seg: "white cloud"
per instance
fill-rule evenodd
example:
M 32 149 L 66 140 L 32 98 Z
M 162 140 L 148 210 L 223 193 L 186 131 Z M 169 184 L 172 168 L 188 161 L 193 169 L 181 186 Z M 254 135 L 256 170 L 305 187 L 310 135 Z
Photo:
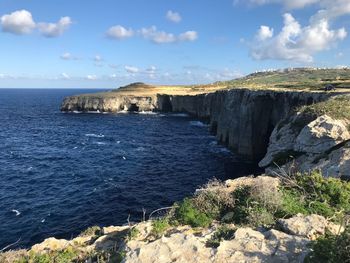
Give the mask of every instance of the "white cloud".
M 102 62 L 103 60 L 103 58 L 99 55 L 95 55 L 94 60 L 96 62 Z
M 175 35 L 171 33 L 167 33 L 163 31 L 158 31 L 156 27 L 157 26 L 153 26 L 149 28 L 142 28 L 140 31 L 141 34 L 144 38 L 149 39 L 155 43 L 159 44 L 166 43 L 172 43 L 176 41 L 177 39 Z
M 171 43 L 180 42 L 191 41 L 195 41 L 198 37 L 198 33 L 195 31 L 188 31 L 181 34 L 177 36 L 171 33 L 169 33 L 162 31 L 158 31 L 157 26 L 153 26 L 148 28 L 143 28 L 140 30 L 140 34 L 146 39 L 148 39 L 157 44 Z
M 130 28 L 128 29 L 120 25 L 116 25 L 108 29 L 107 33 L 106 31 L 106 36 L 112 39 L 115 39 L 120 40 L 132 37 L 134 35 L 134 31 Z
M 127 72 L 133 74 L 138 73 L 139 72 L 139 68 L 132 66 L 125 65 L 127 66 L 124 67 Z
M 344 39 L 348 33 L 342 28 L 335 30 L 330 28 L 328 20 L 324 18 L 318 19 L 311 19 L 310 24 L 304 28 L 294 18 L 291 14 L 287 13 L 284 16 L 284 25 L 281 31 L 276 36 L 268 38 L 258 38 L 251 46 L 251 53 L 254 58 L 259 60 L 268 59 L 290 60 L 302 62 L 313 62 L 313 55 L 318 52 L 329 49 L 339 41 Z
M 33 19 L 32 14 L 26 10 L 20 10 L 14 12 L 10 14 L 3 15 L 1 18 L 1 23 L 2 31 L 19 35 L 28 34 L 30 34 L 36 26 L 36 24 Z
M 93 81 L 98 79 L 99 78 L 95 75 L 88 75 L 87 74 L 86 79 L 89 80 Z
M 273 37 L 273 31 L 275 31 L 271 28 L 267 26 L 262 25 L 259 30 L 257 34 L 257 39 L 263 41 L 272 37 Z
M 168 20 L 172 22 L 177 23 L 181 22 L 182 18 L 180 14 L 171 10 L 167 11 L 166 17 Z
M 68 79 L 66 80 L 70 79 L 70 76 L 66 73 L 61 73 L 61 78 L 64 79 Z
M 69 28 L 72 23 L 72 21 L 70 17 L 63 17 L 56 23 L 49 23 L 41 22 L 43 23 L 38 23 L 38 28 L 42 35 L 46 37 L 51 38 L 60 36 Z
M 78 60 L 79 58 L 75 56 L 68 52 L 63 53 L 60 57 L 61 59 L 66 60 Z
M 309 5 L 315 4 L 320 2 L 322 0 L 249 0 L 248 2 L 255 5 L 275 4 L 282 4 L 285 8 L 290 9 L 295 9 L 302 8 Z M 242 0 L 239 2 L 243 2 Z
M 195 31 L 188 31 L 186 32 L 185 32 L 179 35 L 178 39 L 181 41 L 195 41 L 198 37 L 198 33 Z

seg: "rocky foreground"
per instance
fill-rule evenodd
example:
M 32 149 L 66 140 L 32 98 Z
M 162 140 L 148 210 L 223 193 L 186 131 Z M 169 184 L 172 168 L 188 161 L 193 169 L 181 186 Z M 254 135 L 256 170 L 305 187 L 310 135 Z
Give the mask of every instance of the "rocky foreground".
M 0 262 L 130 262 L 134 263 L 167 262 L 190 263 L 214 262 L 218 263 L 229 262 L 304 262 L 312 250 L 310 243 L 329 232 L 336 235 L 344 231 L 342 224 L 333 222 L 323 216 L 315 214 L 296 214 L 290 217 L 276 219 L 276 223 L 270 224 L 266 221 L 257 221 L 260 226 L 250 223 L 234 224 L 230 218 L 233 214 L 227 213 L 220 219 L 212 221 L 208 226 L 195 227 L 178 223 L 174 225 L 168 224 L 161 227 L 156 223 L 163 219 L 155 219 L 128 226 L 113 226 L 101 228 L 91 228 L 72 240 L 49 238 L 39 244 L 34 245 L 30 250 L 10 251 L 0 255 Z M 243 189 L 254 189 L 252 193 L 270 189 L 272 193 L 277 194 L 282 184 L 283 178 L 261 176 L 256 178 L 250 177 L 245 177 L 234 180 L 229 180 L 222 184 L 212 184 L 203 189 L 199 189 L 195 196 L 200 196 L 204 193 L 214 193 L 222 197 L 237 193 Z M 268 194 L 266 201 L 273 200 L 272 196 Z

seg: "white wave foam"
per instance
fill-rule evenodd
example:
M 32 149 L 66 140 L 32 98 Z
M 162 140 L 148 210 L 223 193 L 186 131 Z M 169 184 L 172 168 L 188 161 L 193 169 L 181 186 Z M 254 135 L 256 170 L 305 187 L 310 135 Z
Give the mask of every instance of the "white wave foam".
M 16 216 L 18 216 L 22 213 L 17 210 L 13 209 L 13 210 L 10 211 L 16 214 Z
M 157 112 L 149 111 L 142 111 L 138 112 L 138 114 L 151 115 L 157 115 L 158 113 Z
M 97 142 L 94 144 L 101 145 L 106 145 L 108 143 L 102 142 Z
M 190 125 L 192 126 L 201 127 L 207 127 L 208 125 L 200 121 L 190 121 Z
M 101 138 L 105 137 L 105 135 L 101 134 L 85 134 L 86 137 L 90 137 Z
M 97 111 L 87 111 L 87 113 L 94 114 L 99 114 L 102 112 L 99 110 L 95 110 Z
M 71 112 L 75 114 L 80 114 L 84 112 L 75 110 Z

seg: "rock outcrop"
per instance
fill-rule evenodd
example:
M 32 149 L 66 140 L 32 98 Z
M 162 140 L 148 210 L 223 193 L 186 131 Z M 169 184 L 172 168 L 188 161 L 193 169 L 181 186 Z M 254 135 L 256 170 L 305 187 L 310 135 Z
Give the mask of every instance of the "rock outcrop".
M 345 119 L 337 120 L 327 115 L 315 116 L 307 116 L 303 113 L 298 113 L 283 120 L 277 125 L 272 133 L 266 156 L 258 163 L 262 167 L 267 167 L 266 172 L 270 174 L 274 173 L 278 166 L 287 171 L 292 171 L 308 172 L 314 170 L 320 170 L 324 176 L 339 177 L 350 178 L 350 145 L 349 120 Z

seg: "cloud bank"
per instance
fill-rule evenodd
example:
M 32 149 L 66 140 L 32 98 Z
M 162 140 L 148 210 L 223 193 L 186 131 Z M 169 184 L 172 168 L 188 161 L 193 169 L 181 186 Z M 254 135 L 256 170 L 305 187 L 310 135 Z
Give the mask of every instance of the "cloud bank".
M 71 18 L 66 16 L 61 18 L 57 23 L 48 23 L 44 22 L 36 23 L 33 18 L 32 14 L 26 10 L 20 10 L 12 12 L 11 14 L 6 14 L 0 17 L 0 21 L 1 27 L 3 32 L 5 32 L 17 35 L 21 35 L 30 34 L 37 28 L 42 36 L 50 38 L 61 36 L 66 30 L 68 30 L 72 22 Z

